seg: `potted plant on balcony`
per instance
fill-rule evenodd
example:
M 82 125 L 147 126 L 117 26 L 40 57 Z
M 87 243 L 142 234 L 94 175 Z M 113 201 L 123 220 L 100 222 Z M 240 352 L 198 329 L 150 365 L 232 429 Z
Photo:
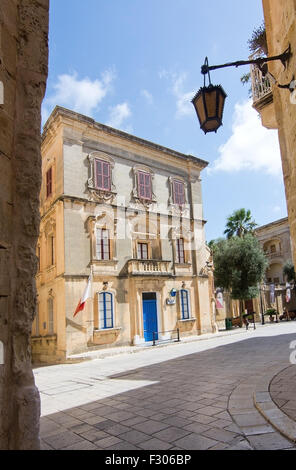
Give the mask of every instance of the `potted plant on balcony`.
M 252 35 L 251 39 L 248 40 L 249 49 L 252 55 L 255 54 L 259 56 L 263 55 L 268 56 L 268 50 L 266 32 L 265 23 L 263 22 L 259 27 L 254 29 Z M 243 85 L 249 83 L 251 78 L 251 73 L 246 73 L 241 77 L 241 81 Z M 251 97 L 252 93 L 252 89 L 250 89 L 249 94 Z
M 261 52 L 267 56 L 268 54 L 268 48 L 267 43 L 266 30 L 264 22 L 259 26 L 260 27 L 254 29 L 252 35 L 251 39 L 248 40 L 248 43 L 249 49 L 252 54 L 256 52 Z

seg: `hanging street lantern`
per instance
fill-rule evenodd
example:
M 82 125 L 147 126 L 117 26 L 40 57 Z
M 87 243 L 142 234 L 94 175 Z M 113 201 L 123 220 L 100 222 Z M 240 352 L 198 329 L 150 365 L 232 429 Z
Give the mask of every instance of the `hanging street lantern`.
M 207 57 L 205 63 L 206 69 L 205 67 L 206 72 L 204 75 L 204 85 L 196 94 L 192 100 L 194 106 L 199 120 L 201 129 L 203 130 L 205 134 L 209 132 L 217 132 L 218 128 L 222 125 L 223 112 L 224 108 L 225 100 L 227 96 L 221 85 L 212 85 L 208 68 L 208 61 Z M 206 73 L 208 76 L 209 82 L 209 86 L 206 86 Z
M 291 47 L 290 44 L 286 51 L 278 56 L 270 57 L 263 57 L 247 61 L 238 61 L 221 65 L 209 66 L 207 57 L 201 69 L 201 72 L 204 76 L 204 85 L 195 95 L 191 102 L 193 103 L 197 115 L 200 123 L 200 126 L 204 133 L 215 132 L 223 125 L 222 121 L 225 101 L 227 95 L 221 85 L 212 85 L 210 75 L 210 71 L 222 68 L 234 66 L 236 67 L 249 64 L 256 64 L 264 75 L 268 75 L 273 78 L 274 83 L 280 88 L 284 88 L 289 89 L 292 94 L 296 87 L 295 76 L 289 84 L 282 85 L 278 83 L 276 79 L 268 72 L 267 65 L 268 61 L 280 60 L 285 67 L 291 56 Z M 209 85 L 206 87 L 206 75 L 208 75 Z

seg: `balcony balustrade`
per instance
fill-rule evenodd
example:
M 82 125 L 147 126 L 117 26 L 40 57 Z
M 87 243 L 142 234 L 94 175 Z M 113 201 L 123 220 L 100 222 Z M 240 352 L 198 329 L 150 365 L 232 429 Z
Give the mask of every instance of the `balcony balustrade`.
M 272 98 L 272 90 L 270 82 L 268 77 L 263 77 L 263 75 L 259 68 L 255 64 L 251 64 L 251 74 L 252 92 L 253 100 L 254 104 L 262 99 L 268 97 Z M 250 60 L 258 58 L 258 54 L 254 53 L 250 58 Z
M 277 250 L 279 251 L 270 252 L 272 251 L 267 251 L 266 250 L 265 255 L 270 259 L 281 257 L 283 256 L 283 254 L 282 250 Z
M 170 269 L 170 261 L 156 260 L 145 260 L 131 259 L 128 263 L 128 273 L 132 275 L 154 275 L 158 276 L 163 275 L 171 275 L 172 273 Z

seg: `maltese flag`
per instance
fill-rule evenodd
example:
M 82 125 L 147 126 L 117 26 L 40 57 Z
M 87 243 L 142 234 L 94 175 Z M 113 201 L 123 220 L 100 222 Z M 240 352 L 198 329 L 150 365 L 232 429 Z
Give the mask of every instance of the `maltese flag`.
M 83 295 L 78 304 L 74 314 L 73 317 L 75 317 L 78 313 L 78 312 L 83 310 L 87 299 L 90 298 L 91 298 L 91 274 L 88 279 L 88 283 L 85 290 Z

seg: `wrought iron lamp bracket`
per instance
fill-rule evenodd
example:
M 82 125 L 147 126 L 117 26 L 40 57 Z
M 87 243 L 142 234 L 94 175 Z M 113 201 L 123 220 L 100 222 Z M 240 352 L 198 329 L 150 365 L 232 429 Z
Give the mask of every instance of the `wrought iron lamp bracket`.
M 204 65 L 202 67 L 202 73 L 204 76 L 204 88 L 206 85 L 206 75 L 208 75 L 209 82 L 209 86 L 211 86 L 212 85 L 211 80 L 210 74 L 210 70 L 208 62 L 208 56 L 207 58 L 206 56 Z
M 205 59 L 205 63 L 201 68 L 201 73 L 204 75 L 209 74 L 210 71 L 228 67 L 233 67 L 231 66 L 237 67 L 245 65 L 255 64 L 259 66 L 259 67 L 266 63 L 271 61 L 280 60 L 285 68 L 286 69 L 287 62 L 288 62 L 292 54 L 291 50 L 291 46 L 289 43 L 289 47 L 281 54 L 276 56 L 270 57 L 263 57 L 251 60 L 245 61 L 238 61 L 224 64 L 220 65 L 208 66 L 208 58 Z

